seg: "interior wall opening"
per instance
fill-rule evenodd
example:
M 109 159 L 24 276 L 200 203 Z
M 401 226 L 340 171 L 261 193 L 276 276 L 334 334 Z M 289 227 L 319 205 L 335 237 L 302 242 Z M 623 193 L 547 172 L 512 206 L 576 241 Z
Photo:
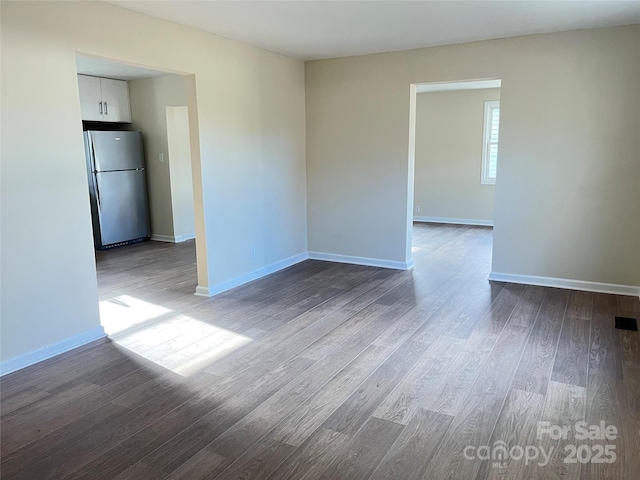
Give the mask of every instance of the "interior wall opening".
M 202 210 L 202 196 L 198 194 L 197 182 L 200 177 L 200 167 L 195 76 L 137 66 L 78 53 L 76 61 L 83 122 L 81 127 L 85 144 L 85 160 L 93 227 L 101 325 L 109 336 L 122 336 L 139 330 L 179 309 L 174 300 L 187 293 L 194 294 L 200 276 L 206 278 L 206 262 L 204 230 L 197 219 L 197 212 Z M 168 282 L 166 275 L 160 282 L 153 270 L 159 256 L 167 259 L 163 268 L 173 268 L 174 273 Z M 136 281 L 126 281 L 135 272 Z
M 416 264 L 420 261 L 427 262 L 424 266 L 428 268 L 429 255 L 412 255 L 423 248 L 448 256 L 452 262 L 468 265 L 469 271 L 475 269 L 486 278 L 490 271 L 493 246 L 492 238 L 495 184 L 497 180 L 501 79 L 482 79 L 440 83 L 415 84 L 411 86 L 411 101 L 408 203 L 408 255 Z M 446 238 L 446 246 L 441 242 Z

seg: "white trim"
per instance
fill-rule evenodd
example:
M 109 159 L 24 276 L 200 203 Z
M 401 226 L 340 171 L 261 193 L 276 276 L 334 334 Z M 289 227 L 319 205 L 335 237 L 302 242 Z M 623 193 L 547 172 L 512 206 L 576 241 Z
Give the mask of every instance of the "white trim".
M 106 337 L 103 327 L 99 326 L 85 332 L 19 356 L 13 358 L 0 363 L 0 376 L 8 374 L 48 359 L 104 337 Z
M 194 295 L 210 297 L 247 283 L 258 279 L 273 273 L 305 260 L 309 258 L 307 252 L 302 253 L 274 263 L 224 282 L 208 287 L 198 286 Z
M 318 252 L 304 252 L 299 254 L 242 275 L 227 281 L 209 287 L 197 285 L 194 295 L 199 296 L 210 297 L 271 274 L 295 264 L 308 259 L 328 261 L 378 267 L 403 270 L 410 270 L 414 265 L 412 260 L 408 262 L 402 262 L 361 257 L 348 256 L 336 254 L 330 254 Z
M 469 90 L 482 89 L 497 88 L 501 88 L 501 79 L 483 79 L 478 80 L 457 81 L 451 82 L 437 82 L 421 84 L 416 84 L 416 89 L 417 93 L 423 93 L 447 91 L 462 90 Z
M 448 224 L 465 225 L 488 226 L 493 227 L 493 220 L 471 219 L 456 218 L 434 217 L 414 216 L 413 219 L 414 222 L 439 223 Z
M 165 242 L 170 243 L 176 243 L 176 239 L 172 236 L 156 234 L 152 234 L 150 238 L 153 241 Z
M 319 260 L 360 265 L 403 270 L 410 270 L 413 266 L 413 261 L 405 262 L 387 260 L 364 257 L 351 256 L 318 252 L 308 252 L 308 259 Z
M 587 281 L 548 277 L 524 275 L 495 272 L 491 272 L 489 276 L 489 281 L 495 281 L 560 288 L 603 293 L 633 296 L 640 296 L 640 286 L 624 285 Z
M 175 237 L 175 241 L 176 243 L 180 243 L 188 240 L 195 239 L 195 233 L 190 233 L 188 234 L 180 235 Z
M 156 234 L 152 234 L 150 238 L 153 241 L 165 242 L 170 243 L 180 243 L 191 239 L 195 239 L 195 233 L 188 234 L 176 236 L 172 236 Z
M 202 286 L 198 285 L 196 288 L 194 295 L 199 296 L 208 297 L 212 296 L 209 293 L 209 288 L 207 287 Z

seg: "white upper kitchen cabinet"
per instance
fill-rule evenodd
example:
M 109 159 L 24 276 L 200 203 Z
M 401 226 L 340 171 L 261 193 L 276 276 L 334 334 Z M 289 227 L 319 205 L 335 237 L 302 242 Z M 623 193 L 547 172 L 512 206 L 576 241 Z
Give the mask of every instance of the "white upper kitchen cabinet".
M 81 75 L 78 75 L 78 81 L 81 107 L 82 119 L 89 121 L 103 121 L 102 102 L 100 79 L 101 78 Z
M 131 123 L 131 118 L 128 85 L 126 81 L 95 77 L 83 75 L 78 75 L 78 80 L 82 115 L 82 119 L 88 121 L 116 122 L 127 123 Z

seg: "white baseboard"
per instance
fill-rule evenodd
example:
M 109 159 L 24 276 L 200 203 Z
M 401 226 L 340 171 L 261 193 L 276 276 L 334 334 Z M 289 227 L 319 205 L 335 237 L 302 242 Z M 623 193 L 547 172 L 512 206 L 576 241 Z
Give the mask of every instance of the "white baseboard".
M 170 243 L 175 243 L 175 237 L 166 235 L 152 234 L 150 238 L 153 241 L 165 242 Z
M 152 234 L 150 238 L 153 241 L 157 241 L 171 243 L 178 243 L 195 238 L 195 233 L 190 233 L 192 234 L 188 234 L 176 236 L 172 236 L 156 234 Z
M 195 239 L 195 233 L 191 233 L 187 234 L 181 235 L 175 237 L 175 242 L 178 243 L 193 239 Z
M 198 296 L 210 297 L 273 273 L 305 260 L 309 259 L 331 261 L 336 262 L 395 269 L 406 270 L 413 268 L 413 261 L 407 262 L 401 262 L 359 257 L 347 256 L 336 254 L 329 254 L 318 252 L 304 252 L 299 254 L 261 268 L 227 281 L 209 287 L 201 286 L 196 287 L 195 295 Z
M 224 282 L 209 287 L 197 286 L 195 295 L 210 297 L 247 283 L 258 279 L 273 273 L 305 260 L 309 258 L 307 251 L 274 263 Z
M 493 227 L 493 220 L 470 219 L 456 218 L 434 217 L 414 216 L 413 219 L 414 222 L 439 223 L 449 224 L 466 225 L 485 226 L 489 226 Z
M 8 374 L 66 352 L 96 340 L 107 337 L 103 327 L 99 326 L 90 330 L 74 336 L 8 360 L 0 363 L 0 376 Z
M 577 280 L 549 277 L 523 275 L 495 272 L 491 272 L 489 276 L 489 281 L 495 281 L 560 288 L 602 293 L 635 296 L 640 296 L 640 286 L 623 285 Z
M 402 270 L 410 270 L 413 266 L 413 262 L 404 262 L 387 260 L 364 257 L 351 256 L 318 252 L 308 252 L 308 259 L 320 260 L 352 264 L 378 267 Z
M 209 288 L 207 287 L 202 286 L 198 285 L 196 288 L 194 295 L 199 296 L 208 297 L 212 296 L 209 293 Z

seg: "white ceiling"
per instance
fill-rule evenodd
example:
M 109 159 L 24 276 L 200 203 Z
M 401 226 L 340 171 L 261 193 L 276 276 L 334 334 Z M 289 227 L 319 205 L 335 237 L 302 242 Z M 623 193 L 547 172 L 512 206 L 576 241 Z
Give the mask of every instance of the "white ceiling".
M 111 3 L 143 13 L 200 29 L 286 55 L 307 60 L 394 51 L 488 39 L 579 29 L 640 23 L 640 0 L 590 0 L 558 1 L 551 0 L 467 1 L 232 1 L 202 0 L 198 1 L 112 0 Z

